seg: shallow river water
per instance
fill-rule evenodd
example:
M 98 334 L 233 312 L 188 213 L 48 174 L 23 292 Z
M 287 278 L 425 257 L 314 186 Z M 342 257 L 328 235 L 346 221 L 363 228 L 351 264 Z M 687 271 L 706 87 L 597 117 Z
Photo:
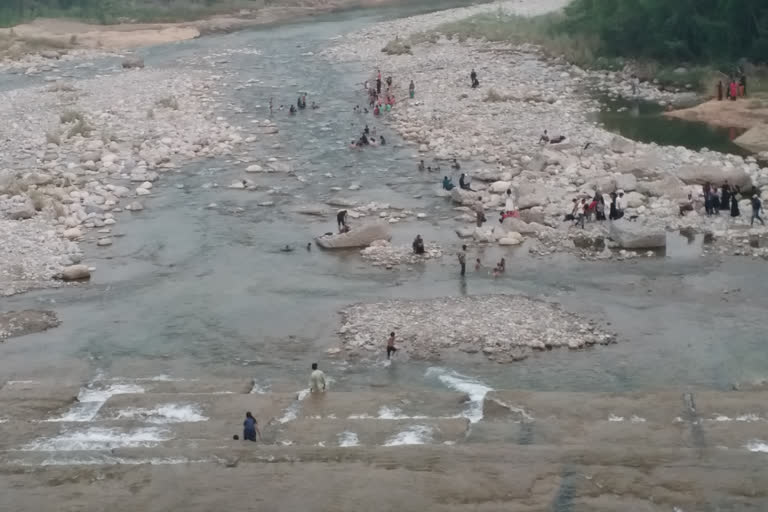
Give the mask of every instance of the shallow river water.
M 364 14 L 352 13 L 316 20 L 145 49 L 146 66 L 178 70 L 213 67 L 221 77 L 220 101 L 232 107 L 222 114 L 247 130 L 252 121 L 267 118 L 269 97 L 274 97 L 279 135 L 267 137 L 249 149 L 249 159 L 261 162 L 271 156 L 289 158 L 306 183 L 285 175 L 247 175 L 261 185 L 258 192 L 226 189 L 230 181 L 244 177 L 246 164 L 230 159 L 197 161 L 161 178 L 141 214 L 123 214 L 113 246 L 105 249 L 88 246 L 86 261 L 98 269 L 89 285 L 32 293 L 4 300 L 7 309 L 31 307 L 55 309 L 63 323 L 58 329 L 5 343 L 0 370 L 5 377 L 22 379 L 34 375 L 90 377 L 100 371 L 110 376 L 143 377 L 165 374 L 181 377 L 250 376 L 264 388 L 282 391 L 304 388 L 310 363 L 319 360 L 339 390 L 365 390 L 381 386 L 440 387 L 446 385 L 426 370 L 434 366 L 449 367 L 495 388 L 527 388 L 543 390 L 626 390 L 701 386 L 719 388 L 768 376 L 768 351 L 764 350 L 764 314 L 766 306 L 764 262 L 702 258 L 681 239 L 675 239 L 666 256 L 627 263 L 588 263 L 566 255 L 536 260 L 524 249 L 487 248 L 477 253 L 488 266 L 506 254 L 508 275 L 495 280 L 484 271 L 459 279 L 454 253 L 458 248 L 452 204 L 435 194 L 439 176 L 416 173 L 415 147 L 403 144 L 382 122 L 351 112 L 362 101 L 361 84 L 372 70 L 359 65 L 333 65 L 318 55 L 335 37 L 385 16 L 404 13 L 390 10 Z M 389 298 L 417 298 L 486 293 L 524 293 L 564 303 L 565 307 L 609 324 L 620 335 L 618 344 L 588 350 L 541 352 L 512 366 L 489 363 L 481 354 L 437 362 L 400 361 L 385 367 L 383 350 L 376 363 L 347 363 L 325 356 L 325 349 L 338 345 L 339 309 L 351 303 Z M 301 216 L 293 211 L 302 205 L 320 203 L 337 196 L 388 203 L 427 214 L 427 219 L 396 224 L 393 242 L 408 245 L 417 232 L 446 249 L 442 261 L 388 271 L 368 265 L 356 252 L 330 253 L 304 248 L 313 236 L 334 229 L 336 219 Z M 346 147 L 367 122 L 387 138 L 388 146 L 355 153 Z M 322 107 L 291 117 L 277 106 L 294 102 L 299 90 Z M 278 250 L 288 243 L 296 249 L 289 254 Z M 361 186 L 360 191 L 347 191 L 353 182 Z M 262 201 L 274 201 L 274 206 L 257 206 Z M 93 71 L 76 70 L 77 77 Z

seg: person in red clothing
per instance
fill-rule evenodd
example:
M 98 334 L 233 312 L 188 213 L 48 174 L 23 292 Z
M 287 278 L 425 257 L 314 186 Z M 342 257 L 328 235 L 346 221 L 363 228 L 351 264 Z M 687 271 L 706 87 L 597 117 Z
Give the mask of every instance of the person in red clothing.
M 732 80 L 730 84 L 730 99 L 734 101 L 735 101 L 738 95 L 738 86 L 735 80 Z

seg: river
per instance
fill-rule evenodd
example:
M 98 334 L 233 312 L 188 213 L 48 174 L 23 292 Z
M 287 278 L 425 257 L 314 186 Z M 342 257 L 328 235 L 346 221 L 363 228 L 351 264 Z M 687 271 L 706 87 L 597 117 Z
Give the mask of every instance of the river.
M 4 300 L 7 308 L 54 308 L 63 322 L 58 329 L 5 343 L 0 369 L 5 377 L 22 379 L 41 374 L 88 379 L 97 373 L 123 377 L 174 376 L 247 376 L 273 391 L 303 388 L 311 361 L 318 361 L 334 379 L 335 389 L 362 390 L 393 384 L 404 387 L 442 387 L 442 382 L 425 376 L 427 368 L 438 363 L 473 376 L 495 388 L 527 388 L 543 390 L 635 390 L 662 387 L 701 386 L 723 389 L 768 375 L 768 354 L 763 348 L 764 310 L 768 306 L 761 262 L 700 257 L 681 240 L 672 245 L 665 258 L 642 259 L 631 263 L 592 263 L 561 255 L 542 261 L 519 249 L 487 248 L 479 254 L 489 266 L 505 253 L 509 262 L 506 277 L 494 280 L 485 271 L 459 281 L 453 252 L 459 245 L 452 233 L 453 206 L 434 194 L 438 177 L 415 173 L 414 148 L 404 144 L 380 122 L 376 127 L 389 141 L 388 146 L 354 153 L 347 145 L 372 118 L 353 113 L 353 106 L 362 102 L 361 84 L 370 70 L 358 65 L 333 65 L 317 54 L 336 37 L 382 18 L 413 13 L 412 9 L 350 12 L 318 19 L 144 49 L 147 66 L 177 70 L 213 66 L 221 76 L 220 100 L 228 104 L 232 123 L 243 126 L 266 117 L 269 98 L 274 96 L 280 134 L 250 148 L 252 159 L 289 156 L 306 184 L 289 175 L 257 175 L 258 191 L 227 190 L 226 185 L 243 176 L 244 165 L 234 159 L 197 161 L 158 182 L 144 212 L 124 215 L 112 248 L 87 247 L 87 261 L 99 268 L 89 285 L 34 292 Z M 559 301 L 569 309 L 609 323 L 619 334 L 618 344 L 589 350 L 544 352 L 507 367 L 489 363 L 481 356 L 437 362 L 404 361 L 395 365 L 344 362 L 324 355 L 327 348 L 337 346 L 338 310 L 346 304 L 388 298 L 417 298 L 486 293 L 523 293 Z M 354 252 L 334 254 L 304 248 L 314 235 L 334 229 L 334 220 L 300 216 L 293 211 L 302 204 L 321 203 L 335 196 L 388 203 L 428 214 L 426 220 L 395 225 L 394 242 L 408 245 L 417 232 L 448 249 L 441 262 L 391 271 L 369 266 Z M 292 117 L 276 106 L 291 104 L 304 89 L 321 107 Z M 296 249 L 289 254 L 279 250 L 288 243 Z M 83 76 L 96 71 L 79 69 L 71 73 Z M 347 191 L 351 183 L 361 184 L 361 191 Z M 95 69 L 111 60 L 96 61 Z M 275 206 L 256 205 L 271 200 Z

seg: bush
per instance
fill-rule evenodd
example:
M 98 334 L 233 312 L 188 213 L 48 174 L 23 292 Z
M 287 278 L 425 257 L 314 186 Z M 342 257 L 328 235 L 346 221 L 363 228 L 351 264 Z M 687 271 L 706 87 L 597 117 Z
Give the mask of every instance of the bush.
M 84 120 L 84 116 L 82 112 L 71 110 L 66 110 L 60 114 L 60 120 L 62 124 L 67 124 L 75 122 L 79 122 Z
M 507 96 L 497 92 L 496 89 L 489 89 L 485 98 L 484 99 L 485 102 L 505 102 L 511 99 Z
M 158 99 L 155 104 L 161 108 L 166 108 L 174 110 L 179 110 L 179 105 L 177 99 L 173 96 L 169 96 L 169 97 Z
M 37 190 L 33 190 L 29 192 L 29 196 L 35 210 L 39 212 L 43 210 L 47 204 L 47 199 L 45 195 L 41 192 Z
M 68 137 L 71 138 L 79 135 L 85 138 L 89 137 L 93 130 L 93 128 L 83 119 L 79 119 L 75 124 L 68 132 Z
M 387 44 L 381 51 L 390 55 L 396 55 L 411 54 L 411 45 L 399 39 L 395 39 L 388 42 Z
M 62 145 L 61 144 L 61 136 L 60 132 L 56 131 L 48 131 L 50 132 L 46 132 L 46 142 L 50 144 Z

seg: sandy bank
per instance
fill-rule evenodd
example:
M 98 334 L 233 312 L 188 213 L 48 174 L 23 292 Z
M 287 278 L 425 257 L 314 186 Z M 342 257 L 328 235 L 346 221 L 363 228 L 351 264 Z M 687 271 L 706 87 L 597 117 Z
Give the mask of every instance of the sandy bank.
M 164 23 L 126 23 L 107 25 L 93 24 L 72 20 L 42 18 L 7 29 L 0 29 L 0 38 L 14 38 L 9 52 L 0 45 L 0 58 L 17 58 L 26 54 L 33 54 L 46 49 L 100 49 L 113 50 L 134 48 L 181 41 L 196 38 L 202 35 L 235 31 L 272 23 L 316 15 L 344 9 L 377 7 L 398 4 L 399 0 L 332 0 L 303 2 L 296 5 L 272 6 L 257 10 L 242 10 L 235 14 L 213 16 L 200 20 Z
M 722 101 L 712 100 L 690 108 L 672 111 L 664 114 L 668 116 L 689 121 L 702 122 L 720 127 L 749 129 L 759 124 L 768 122 L 768 99 L 748 98 L 735 101 Z

